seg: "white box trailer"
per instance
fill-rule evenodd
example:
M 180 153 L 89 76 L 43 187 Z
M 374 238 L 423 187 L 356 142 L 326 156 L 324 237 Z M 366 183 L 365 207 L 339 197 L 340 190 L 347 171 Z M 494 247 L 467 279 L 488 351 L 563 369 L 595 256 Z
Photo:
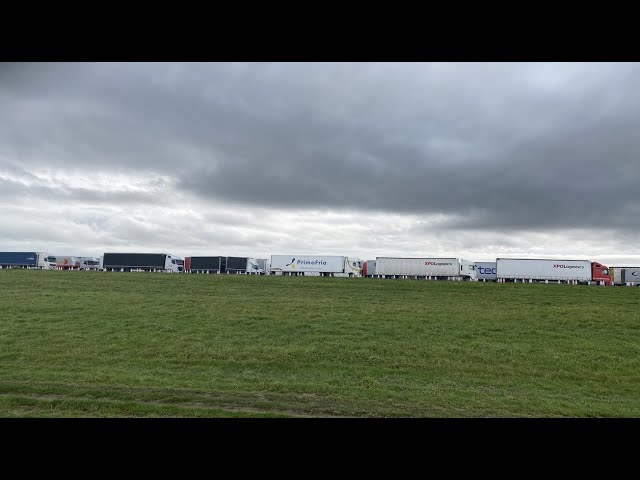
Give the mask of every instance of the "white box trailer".
M 613 283 L 616 285 L 626 285 L 628 284 L 632 286 L 640 285 L 640 267 L 616 267 L 611 267 Z
M 478 281 L 497 281 L 497 262 L 475 262 L 477 277 Z
M 539 281 L 570 282 L 574 281 L 581 282 L 590 282 L 592 279 L 592 268 L 590 260 L 528 259 L 498 258 L 496 261 L 497 267 L 497 277 L 499 281 Z
M 436 258 L 432 257 L 418 258 L 384 257 L 376 257 L 376 276 L 413 277 L 432 279 L 476 280 L 477 277 L 474 262 L 460 258 Z
M 309 274 L 313 275 L 332 276 L 361 276 L 362 262 L 359 258 L 343 256 L 315 255 L 271 255 L 271 274 L 302 275 Z

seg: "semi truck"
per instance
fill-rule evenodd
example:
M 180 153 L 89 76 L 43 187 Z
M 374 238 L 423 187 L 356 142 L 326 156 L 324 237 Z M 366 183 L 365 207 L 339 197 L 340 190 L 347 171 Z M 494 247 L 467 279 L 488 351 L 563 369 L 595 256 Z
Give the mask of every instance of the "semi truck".
M 270 273 L 277 275 L 294 275 L 348 277 L 359 277 L 362 273 L 362 261 L 355 257 L 328 255 L 271 255 L 271 268 Z
M 497 281 L 497 262 L 475 262 L 477 277 L 478 281 L 484 281 L 482 282 L 491 281 Z
M 79 263 L 79 270 L 89 271 L 90 270 L 96 271 L 101 269 L 100 262 L 100 257 L 78 257 Z
M 193 256 L 189 257 L 185 257 L 185 272 L 192 273 L 254 274 L 264 274 L 264 269 L 261 268 L 258 260 L 250 257 L 236 257 L 214 256 Z
M 258 261 L 256 259 L 248 257 L 200 256 L 192 256 L 190 257 L 185 257 L 185 272 L 194 273 L 214 273 L 237 274 L 263 274 L 264 270 L 260 268 Z
M 420 279 L 447 280 L 476 280 L 477 276 L 474 262 L 460 258 L 412 258 L 390 257 L 376 257 L 376 265 L 375 276 L 384 278 L 388 277 L 395 278 L 408 278 L 412 277 Z
M 0 252 L 0 268 L 17 268 L 40 269 L 55 269 L 55 258 L 50 256 L 46 253 L 38 252 Z
M 367 260 L 363 262 L 362 272 L 362 276 L 365 277 L 371 277 L 376 275 L 376 260 Z
M 158 254 L 152 253 L 104 253 L 102 259 L 102 271 L 127 271 L 182 272 L 184 263 L 182 259 L 174 255 L 162 253 Z
M 59 270 L 72 270 L 79 269 L 80 265 L 80 261 L 79 261 L 78 257 L 72 256 L 64 256 L 57 255 L 49 257 L 54 259 L 55 264 L 55 268 Z
M 226 273 L 231 274 L 260 274 L 264 271 L 261 270 L 257 261 L 255 258 L 245 257 L 227 257 L 226 264 Z
M 623 285 L 636 286 L 640 285 L 640 267 L 620 267 L 616 266 L 610 268 L 610 277 L 614 285 Z
M 535 283 L 533 282 L 588 284 L 594 283 L 605 285 L 612 285 L 608 267 L 602 264 L 586 260 L 530 259 L 496 258 L 497 280 L 502 283 L 509 281 Z

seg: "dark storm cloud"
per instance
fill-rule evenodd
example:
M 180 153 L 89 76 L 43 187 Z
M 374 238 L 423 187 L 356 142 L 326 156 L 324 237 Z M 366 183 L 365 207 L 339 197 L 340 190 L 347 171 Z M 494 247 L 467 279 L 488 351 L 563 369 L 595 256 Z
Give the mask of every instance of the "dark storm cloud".
M 174 176 L 181 191 L 218 201 L 279 208 L 337 209 L 449 215 L 440 227 L 455 229 L 517 229 L 624 228 L 640 226 L 640 201 L 636 192 L 640 176 L 640 94 L 636 93 L 640 70 L 637 64 L 238 64 L 91 64 L 3 65 L 0 72 L 0 154 L 30 171 L 45 166 L 61 169 L 98 168 L 104 171 L 146 173 L 152 179 L 160 175 Z M 90 201 L 109 201 L 111 194 L 95 194 L 88 189 L 74 192 Z M 143 194 L 122 194 L 121 201 L 147 201 Z

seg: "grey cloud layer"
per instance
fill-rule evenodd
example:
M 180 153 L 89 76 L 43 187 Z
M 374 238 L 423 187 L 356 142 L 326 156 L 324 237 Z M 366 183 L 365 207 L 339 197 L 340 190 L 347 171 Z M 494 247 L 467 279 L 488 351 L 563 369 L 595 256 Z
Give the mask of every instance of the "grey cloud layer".
M 637 88 L 640 70 L 637 64 L 193 64 L 58 64 L 54 65 L 3 65 L 0 69 L 0 133 L 0 154 L 30 170 L 44 166 L 142 172 L 175 176 L 179 190 L 204 198 L 278 208 L 329 208 L 421 214 L 442 213 L 449 216 L 442 229 L 566 229 L 586 227 L 617 229 L 640 226 L 640 201 L 636 192 L 640 179 L 640 95 Z

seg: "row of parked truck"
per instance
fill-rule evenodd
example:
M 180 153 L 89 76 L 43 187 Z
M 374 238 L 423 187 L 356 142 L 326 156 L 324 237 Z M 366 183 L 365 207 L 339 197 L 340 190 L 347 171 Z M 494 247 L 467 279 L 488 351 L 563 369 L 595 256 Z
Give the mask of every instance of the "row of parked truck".
M 140 253 L 105 253 L 100 257 L 55 256 L 39 252 L 0 252 L 0 268 L 28 268 L 70 270 L 129 271 L 151 271 L 204 274 L 238 274 L 394 278 L 409 278 L 435 280 L 518 282 L 572 283 L 610 285 L 640 285 L 640 267 L 608 267 L 600 263 L 587 260 L 525 259 L 499 258 L 494 262 L 474 262 L 461 258 L 425 258 L 378 257 L 374 260 L 363 261 L 356 257 L 329 255 L 273 255 L 268 259 L 226 256 L 190 256 L 183 258 L 170 254 Z
M 448 278 L 504 282 L 532 282 L 578 283 L 610 285 L 612 281 L 610 269 L 601 263 L 582 260 L 530 259 L 497 258 L 495 262 L 470 262 L 464 259 L 448 258 L 439 259 L 429 258 L 401 258 L 379 257 L 374 260 L 369 260 L 364 263 L 363 270 L 363 276 L 370 277 L 409 277 L 435 279 Z
M 55 256 L 40 252 L 0 252 L 0 268 L 28 268 L 47 269 L 70 270 L 99 270 L 100 258 L 96 257 L 68 256 Z

